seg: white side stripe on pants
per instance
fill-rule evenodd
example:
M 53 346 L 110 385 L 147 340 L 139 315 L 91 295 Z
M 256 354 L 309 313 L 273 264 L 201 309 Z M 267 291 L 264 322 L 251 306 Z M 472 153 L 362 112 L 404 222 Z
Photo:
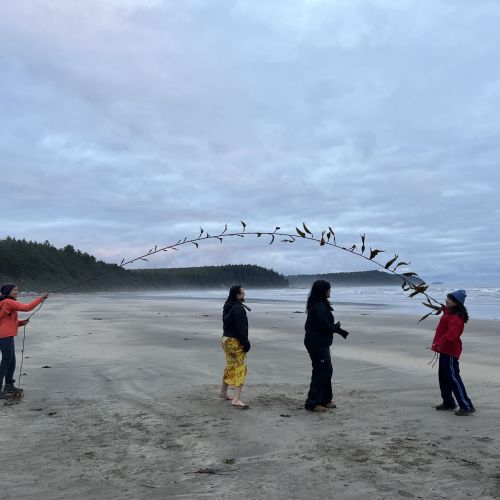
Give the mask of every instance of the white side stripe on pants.
M 453 358 L 454 357 L 450 356 L 450 367 L 453 380 L 457 388 L 464 406 L 468 410 L 472 409 L 471 408 L 469 404 L 468 404 L 464 396 L 461 386 L 458 382 L 454 371 Z

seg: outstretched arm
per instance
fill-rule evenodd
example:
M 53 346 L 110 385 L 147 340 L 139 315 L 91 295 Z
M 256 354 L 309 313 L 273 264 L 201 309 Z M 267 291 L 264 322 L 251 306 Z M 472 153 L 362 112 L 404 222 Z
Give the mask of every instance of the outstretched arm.
M 15 301 L 8 301 L 4 307 L 7 312 L 19 311 L 20 312 L 28 312 L 32 310 L 44 301 L 48 296 L 48 294 L 41 295 L 42 296 L 27 304 L 21 302 Z

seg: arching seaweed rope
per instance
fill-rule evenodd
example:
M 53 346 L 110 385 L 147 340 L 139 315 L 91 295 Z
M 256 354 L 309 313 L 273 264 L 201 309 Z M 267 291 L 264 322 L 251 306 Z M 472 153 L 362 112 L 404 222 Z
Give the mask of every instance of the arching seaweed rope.
M 147 253 L 128 260 L 123 259 L 116 267 L 83 280 L 49 292 L 49 294 L 60 293 L 65 291 L 102 278 L 118 269 L 140 261 L 147 261 L 151 257 L 161 252 L 178 251 L 180 247 L 187 245 L 194 245 L 197 249 L 205 242 L 212 240 L 217 240 L 221 243 L 228 238 L 247 238 L 251 237 L 266 238 L 269 245 L 279 242 L 285 244 L 294 244 L 298 241 L 308 241 L 313 242 L 320 246 L 328 246 L 366 260 L 401 279 L 401 287 L 404 292 L 409 292 L 408 298 L 420 296 L 425 299 L 422 304 L 431 310 L 419 319 L 419 322 L 434 314 L 439 316 L 441 309 L 441 303 L 426 292 L 430 286 L 419 278 L 416 272 L 408 271 L 400 272 L 399 268 L 406 268 L 412 263 L 400 261 L 397 253 L 385 263 L 377 260 L 385 251 L 381 249 L 366 248 L 366 234 L 361 235 L 359 243 L 346 246 L 337 243 L 335 232 L 331 227 L 321 231 L 320 236 L 315 236 L 304 222 L 300 228 L 296 226 L 294 234 L 283 232 L 278 225 L 273 231 L 248 231 L 246 222 L 241 221 L 241 230 L 235 231 L 229 230 L 227 223 L 221 232 L 216 234 L 210 234 L 201 227 L 197 237 L 191 238 L 185 237 L 172 244 L 164 246 L 155 245 Z M 20 367 L 19 372 L 19 387 L 21 386 L 22 370 L 24 359 L 26 328 L 26 324 L 23 328 L 23 336 Z M 23 394 L 22 391 L 16 391 L 11 397 L 11 401 L 21 400 Z M 42 308 L 43 303 L 27 318 L 28 320 Z

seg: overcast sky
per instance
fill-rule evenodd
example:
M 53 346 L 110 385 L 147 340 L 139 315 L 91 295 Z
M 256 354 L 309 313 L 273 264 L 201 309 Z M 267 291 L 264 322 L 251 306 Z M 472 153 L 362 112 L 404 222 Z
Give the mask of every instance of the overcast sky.
M 2 208 L 0 235 L 50 242 L 59 247 L 69 244 L 112 263 L 133 256 L 155 244 L 165 244 L 199 232 L 200 225 L 212 232 L 228 223 L 236 228 L 245 219 L 249 229 L 291 229 L 305 221 L 313 231 L 333 225 L 342 244 L 357 243 L 360 233 L 367 233 L 368 244 L 413 261 L 412 269 L 429 279 L 499 282 L 500 206 L 498 201 L 500 145 L 500 2 L 483 0 L 329 0 L 240 0 L 5 0 L 0 3 L 0 185 Z M 294 247 L 239 239 L 221 244 L 214 242 L 154 258 L 147 264 L 154 267 L 240 263 L 259 263 L 284 273 L 350 271 L 371 268 L 359 259 L 304 242 Z

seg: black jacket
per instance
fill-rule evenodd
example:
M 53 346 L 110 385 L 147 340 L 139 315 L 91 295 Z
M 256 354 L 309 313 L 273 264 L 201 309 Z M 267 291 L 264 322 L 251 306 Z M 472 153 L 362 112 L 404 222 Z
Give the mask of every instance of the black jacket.
M 241 302 L 237 301 L 225 303 L 223 310 L 223 334 L 224 336 L 238 339 L 242 345 L 244 351 L 247 352 L 250 350 L 250 343 L 248 339 L 248 321 L 245 309 Z
M 333 339 L 333 333 L 337 333 L 345 338 L 347 337 L 348 333 L 335 323 L 333 314 L 331 308 L 327 302 L 318 302 L 308 310 L 305 326 L 305 343 L 314 346 L 328 347 L 332 345 Z

